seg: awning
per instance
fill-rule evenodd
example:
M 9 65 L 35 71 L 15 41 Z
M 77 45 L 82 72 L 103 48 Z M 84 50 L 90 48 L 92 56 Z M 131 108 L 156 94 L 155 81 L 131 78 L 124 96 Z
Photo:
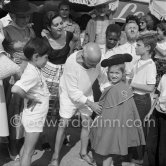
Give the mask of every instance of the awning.
M 92 7 L 100 5 L 105 3 L 109 3 L 110 8 L 113 8 L 111 9 L 115 8 L 115 10 L 118 6 L 118 4 L 119 0 L 68 0 L 69 2 L 83 5 L 88 5 L 86 6 Z
M 152 14 L 157 18 L 160 20 L 161 20 L 165 19 L 166 21 L 166 0 L 152 0 L 149 5 L 149 9 L 151 13 Z

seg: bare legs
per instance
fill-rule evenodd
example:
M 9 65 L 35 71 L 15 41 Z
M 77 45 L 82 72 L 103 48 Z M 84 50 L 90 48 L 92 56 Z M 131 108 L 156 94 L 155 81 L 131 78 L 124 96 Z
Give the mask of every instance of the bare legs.
M 52 157 L 52 161 L 50 165 L 49 163 L 49 166 L 57 166 L 60 164 L 58 163 L 60 151 L 64 140 L 66 127 L 68 126 L 69 119 L 61 118 L 58 128 L 56 138 L 54 153 Z M 89 138 L 89 131 L 90 117 L 86 116 L 82 116 L 81 114 L 82 121 L 82 125 L 81 138 L 81 147 L 80 154 L 85 155 L 87 154 L 87 150 Z M 86 156 L 86 160 L 89 160 L 89 162 L 92 162 L 90 161 L 92 159 L 88 158 L 87 157 L 89 156 Z
M 30 166 L 31 164 L 32 155 L 33 155 L 35 148 L 35 146 L 38 140 L 40 133 L 38 132 L 33 133 L 35 132 L 31 133 L 26 133 L 24 144 L 20 152 L 21 158 L 20 162 L 20 166 Z
M 58 163 L 60 151 L 64 140 L 66 127 L 67 127 L 69 119 L 61 118 L 58 128 L 56 138 L 54 153 L 52 157 L 52 161 L 50 165 L 49 163 L 49 166 L 58 166 Z

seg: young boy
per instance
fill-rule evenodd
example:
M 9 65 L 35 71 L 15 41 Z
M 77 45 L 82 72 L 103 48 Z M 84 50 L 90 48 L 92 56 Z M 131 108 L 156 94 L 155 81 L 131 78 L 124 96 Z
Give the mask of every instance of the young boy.
M 25 131 L 25 141 L 20 153 L 20 166 L 30 166 L 31 164 L 31 159 L 34 152 L 35 146 L 40 134 L 43 130 L 43 128 L 46 116 L 48 111 L 49 97 L 49 92 L 44 78 L 42 75 L 41 70 L 46 64 L 48 58 L 49 46 L 47 41 L 43 39 L 37 38 L 33 39 L 31 39 L 25 46 L 23 50 L 25 55 L 28 60 L 28 64 L 22 75 L 20 80 L 16 82 L 14 86 L 12 88 L 12 93 L 15 93 L 25 99 L 24 102 L 24 107 L 22 117 L 22 123 L 24 127 Z
M 150 110 L 151 106 L 151 100 L 150 93 L 154 91 L 155 86 L 156 82 L 156 68 L 155 64 L 151 58 L 153 52 L 156 46 L 157 40 L 154 35 L 155 34 L 147 33 L 149 34 L 144 34 L 139 36 L 137 40 L 136 53 L 136 54 L 140 56 L 140 58 L 135 65 L 133 69 L 133 78 L 131 82 L 131 87 L 133 88 L 134 98 L 138 111 L 142 124 L 142 126 L 144 131 L 145 139 L 147 135 L 147 129 L 146 125 L 144 121 L 145 116 L 147 115 Z M 141 150 L 139 158 L 142 160 L 143 156 L 142 155 L 144 154 L 143 150 Z

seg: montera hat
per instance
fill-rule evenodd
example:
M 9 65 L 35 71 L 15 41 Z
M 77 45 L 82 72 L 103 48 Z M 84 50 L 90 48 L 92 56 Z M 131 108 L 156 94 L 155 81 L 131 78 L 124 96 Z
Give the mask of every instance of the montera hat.
M 115 65 L 122 64 L 126 62 L 131 62 L 132 60 L 132 56 L 130 54 L 126 53 L 124 54 L 116 54 L 107 59 L 105 59 L 101 62 L 101 66 L 103 67 L 107 67 Z
M 27 15 L 32 14 L 32 13 L 37 11 L 37 6 L 34 4 L 30 3 L 26 0 L 10 0 L 10 2 L 5 5 L 4 5 L 3 9 L 9 12 L 10 13 L 12 13 L 18 15 Z

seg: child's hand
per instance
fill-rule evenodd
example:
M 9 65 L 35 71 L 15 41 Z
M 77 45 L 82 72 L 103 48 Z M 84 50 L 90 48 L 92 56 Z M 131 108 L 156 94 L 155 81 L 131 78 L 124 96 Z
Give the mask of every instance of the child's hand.
M 145 117 L 144 120 L 145 122 L 150 120 L 151 114 L 152 113 L 148 113 Z
M 27 108 L 30 108 L 31 106 L 31 111 L 33 111 L 33 110 L 36 105 L 37 104 L 41 104 L 42 103 L 38 97 L 34 96 L 32 96 L 28 95 L 27 98 L 29 99 L 27 104 Z

